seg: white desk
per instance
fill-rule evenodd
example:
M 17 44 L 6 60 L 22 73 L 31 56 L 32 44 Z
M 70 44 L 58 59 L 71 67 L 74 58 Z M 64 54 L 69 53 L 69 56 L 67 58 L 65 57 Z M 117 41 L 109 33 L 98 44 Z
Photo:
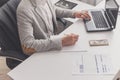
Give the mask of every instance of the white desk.
M 86 31 L 83 23 L 82 20 L 79 20 L 77 21 L 67 29 L 59 35 L 61 36 L 68 33 L 75 33 L 80 35 L 79 41 L 81 43 L 74 45 L 81 46 L 81 49 L 80 50 L 84 49 L 87 51 L 85 52 L 79 52 L 79 51 L 75 52 L 64 52 L 60 51 L 52 52 L 46 52 L 33 54 L 32 56 L 27 59 L 17 67 L 13 70 L 8 73 L 14 80 L 104 80 L 112 80 L 112 79 L 114 75 L 91 75 L 73 76 L 72 73 L 72 61 L 73 55 L 79 56 L 80 53 L 91 54 L 94 52 L 99 54 L 100 53 L 106 54 L 110 54 L 112 59 L 113 65 L 114 68 L 117 73 L 118 68 L 119 70 L 120 68 L 120 62 L 119 64 L 120 58 L 120 49 L 119 51 L 120 45 L 120 26 L 119 28 L 120 23 L 119 24 L 118 22 L 120 22 L 120 16 L 119 15 L 118 19 L 117 25 L 115 30 L 107 32 L 101 32 L 87 33 Z M 88 41 L 91 40 L 95 40 L 98 39 L 108 39 L 109 43 L 109 46 L 94 47 L 90 47 Z M 93 8 L 93 6 L 88 5 L 81 2 L 79 2 L 77 3 L 81 5 L 79 5 L 75 8 L 73 9 L 75 10 L 79 8 L 82 9 L 83 6 L 85 8 L 83 9 Z M 102 3 L 101 3 L 95 8 L 100 7 L 101 7 L 100 5 L 104 4 Z M 73 1 L 76 2 L 78 1 Z

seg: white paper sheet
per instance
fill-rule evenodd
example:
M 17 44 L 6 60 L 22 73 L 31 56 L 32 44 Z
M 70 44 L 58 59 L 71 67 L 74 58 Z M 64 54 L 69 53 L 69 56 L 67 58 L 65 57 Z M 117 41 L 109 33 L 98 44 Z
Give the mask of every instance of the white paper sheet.
M 113 70 L 112 65 L 110 60 L 110 56 L 106 55 L 98 54 L 81 54 L 81 55 L 76 57 L 76 58 L 73 59 L 73 69 L 72 74 L 113 74 Z

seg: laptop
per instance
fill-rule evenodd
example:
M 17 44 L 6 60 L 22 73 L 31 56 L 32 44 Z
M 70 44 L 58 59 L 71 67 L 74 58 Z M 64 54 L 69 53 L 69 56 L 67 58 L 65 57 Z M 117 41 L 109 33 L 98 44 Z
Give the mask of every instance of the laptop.
M 89 15 L 91 16 L 91 20 L 86 20 L 88 19 L 84 20 L 84 21 L 86 29 L 88 32 L 104 31 L 110 31 L 114 29 L 115 29 L 117 19 L 118 15 L 119 7 L 116 1 L 114 0 L 106 0 L 105 5 L 105 9 L 103 10 L 104 9 L 96 10 L 88 10 Z

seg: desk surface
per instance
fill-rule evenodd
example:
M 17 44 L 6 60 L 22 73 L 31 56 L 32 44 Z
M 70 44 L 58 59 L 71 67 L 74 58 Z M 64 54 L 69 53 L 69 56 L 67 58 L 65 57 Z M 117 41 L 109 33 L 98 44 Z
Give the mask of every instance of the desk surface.
M 120 53 L 119 55 L 120 49 L 119 51 L 120 43 L 120 35 L 119 37 L 120 31 L 120 26 L 119 28 L 120 23 L 119 24 L 118 22 L 120 22 L 120 16 L 118 18 L 117 25 L 115 30 L 106 32 L 98 32 L 90 33 L 86 32 L 83 21 L 80 19 L 74 22 L 74 24 L 69 27 L 59 35 L 61 36 L 68 33 L 75 33 L 80 35 L 80 37 L 78 43 L 80 44 L 77 44 L 74 46 L 73 47 L 79 46 L 80 48 L 80 50 L 77 49 L 77 51 L 69 52 L 65 52 L 61 50 L 62 51 L 48 52 L 38 53 L 34 54 L 27 59 L 22 63 L 14 69 L 8 73 L 14 80 L 81 80 L 102 80 L 100 79 L 108 80 L 112 80 L 112 79 L 114 75 L 91 75 L 73 76 L 72 73 L 72 59 L 73 55 L 78 55 L 78 57 L 80 53 L 86 53 L 91 54 L 95 52 L 95 53 L 110 54 L 112 60 L 113 66 L 116 72 L 117 72 L 120 67 L 120 64 L 118 64 L 120 60 Z M 109 42 L 109 46 L 91 47 L 89 45 L 89 40 L 95 40 L 97 39 L 108 39 Z M 90 5 L 85 4 L 81 2 L 74 1 L 74 2 L 80 4 L 74 8 L 74 10 L 83 9 L 95 8 L 104 7 L 103 2 L 102 2 L 95 7 Z M 53 0 L 54 3 L 57 0 Z M 70 48 L 67 49 L 71 49 L 71 46 Z

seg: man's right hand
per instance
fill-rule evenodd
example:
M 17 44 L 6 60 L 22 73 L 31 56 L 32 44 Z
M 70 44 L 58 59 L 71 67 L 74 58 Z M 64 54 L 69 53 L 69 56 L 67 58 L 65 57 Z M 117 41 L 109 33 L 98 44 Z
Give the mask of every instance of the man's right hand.
M 73 34 L 69 34 L 65 35 L 62 39 L 62 46 L 69 46 L 73 45 L 77 42 L 79 35 Z

